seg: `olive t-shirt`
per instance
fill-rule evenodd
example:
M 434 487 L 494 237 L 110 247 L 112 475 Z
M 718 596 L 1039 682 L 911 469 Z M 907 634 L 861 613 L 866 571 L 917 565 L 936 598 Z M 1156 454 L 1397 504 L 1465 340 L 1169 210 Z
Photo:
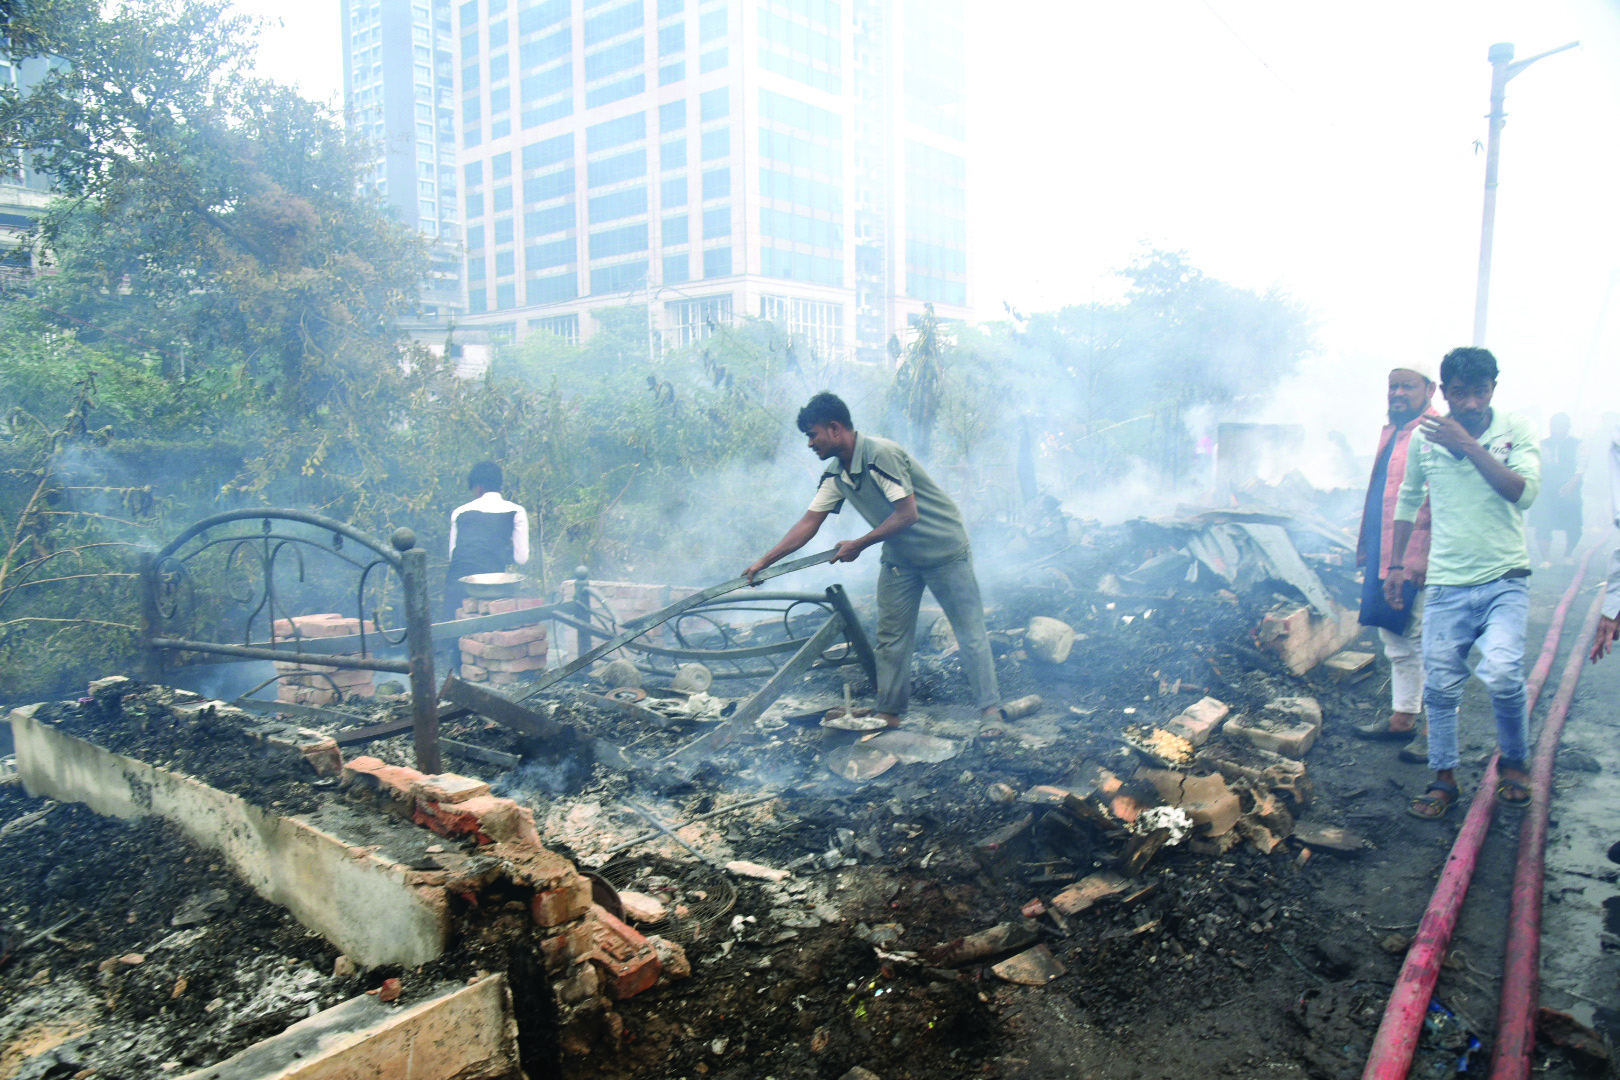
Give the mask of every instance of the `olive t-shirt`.
M 811 511 L 838 513 L 847 499 L 874 528 L 891 516 L 895 503 L 910 495 L 915 497 L 919 520 L 884 543 L 882 557 L 885 562 L 926 568 L 941 565 L 969 552 L 969 543 L 959 508 L 909 453 L 890 440 L 857 433 L 851 461 L 847 471 L 836 457 L 828 462 L 810 506 Z

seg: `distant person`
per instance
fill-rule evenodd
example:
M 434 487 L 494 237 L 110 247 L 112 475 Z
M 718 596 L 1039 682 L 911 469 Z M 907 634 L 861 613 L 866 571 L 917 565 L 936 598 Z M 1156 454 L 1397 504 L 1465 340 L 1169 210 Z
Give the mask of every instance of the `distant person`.
M 846 403 L 828 391 L 815 395 L 798 414 L 797 424 L 812 451 L 827 464 L 807 511 L 772 549 L 745 570 L 748 579 L 812 540 L 829 514 L 837 513 L 848 500 L 873 528 L 858 539 L 839 542 L 833 562 L 853 562 L 866 548 L 883 543 L 877 590 L 876 662 L 878 677 L 877 717 L 896 727 L 909 702 L 910 669 L 921 597 L 925 586 L 939 602 L 956 635 L 961 660 L 982 718 L 1000 718 L 1000 695 L 967 533 L 959 509 L 913 457 L 892 441 L 856 432 Z
M 471 468 L 466 481 L 474 496 L 472 500 L 456 508 L 450 516 L 449 555 L 444 605 L 445 619 L 453 619 L 467 595 L 465 586 L 459 581 L 460 577 L 476 574 L 505 572 L 511 564 L 525 564 L 529 557 L 529 518 L 523 507 L 502 497 L 503 473 L 494 461 L 482 461 Z
M 1583 507 L 1581 490 L 1584 473 L 1580 440 L 1570 435 L 1571 422 L 1568 413 L 1559 412 L 1550 419 L 1550 436 L 1541 442 L 1542 492 L 1532 515 L 1543 568 L 1552 566 L 1553 533 L 1562 532 L 1565 537 L 1563 564 L 1571 566 L 1582 534 Z
M 1606 571 L 1607 588 L 1590 656 L 1595 663 L 1613 650 L 1615 642 L 1620 639 L 1620 545 L 1610 555 Z M 1612 514 L 1615 525 L 1620 526 L 1620 425 L 1616 425 L 1612 430 L 1608 457 Z
M 1490 692 L 1501 754 L 1497 796 L 1506 808 L 1522 809 L 1529 804 L 1527 697 L 1523 665 L 1531 572 L 1524 518 L 1540 487 L 1539 453 L 1533 428 L 1525 421 L 1491 406 L 1498 374 L 1497 361 L 1487 349 L 1454 348 L 1442 359 L 1439 382 L 1450 411 L 1446 417 L 1423 417 L 1412 440 L 1395 513 L 1392 550 L 1405 550 L 1426 497 L 1430 506 L 1432 532 L 1425 591 L 1422 636 L 1430 766 L 1436 774 L 1424 793 L 1411 800 L 1408 812 L 1425 820 L 1442 818 L 1460 796 L 1454 772 L 1459 762 L 1457 720 L 1471 650 L 1477 643 L 1483 656 L 1475 672 Z M 1405 570 L 1392 567 L 1385 581 L 1386 600 L 1395 608 L 1404 607 Z
M 1387 388 L 1388 424 L 1383 428 L 1365 499 L 1356 563 L 1365 568 L 1359 621 L 1365 626 L 1376 627 L 1391 669 L 1391 713 L 1388 718 L 1352 729 L 1361 738 L 1404 742 L 1400 757 L 1413 762 L 1426 762 L 1429 750 L 1416 724 L 1422 709 L 1424 678 L 1421 637 L 1423 601 L 1421 590 L 1425 582 L 1430 542 L 1430 512 L 1426 499 L 1418 509 L 1406 545 L 1398 551 L 1394 546 L 1395 512 L 1412 438 L 1423 418 L 1438 418 L 1431 405 L 1436 389 L 1431 364 L 1412 362 L 1389 371 Z M 1392 569 L 1404 571 L 1403 606 L 1394 608 L 1384 597 L 1385 580 Z

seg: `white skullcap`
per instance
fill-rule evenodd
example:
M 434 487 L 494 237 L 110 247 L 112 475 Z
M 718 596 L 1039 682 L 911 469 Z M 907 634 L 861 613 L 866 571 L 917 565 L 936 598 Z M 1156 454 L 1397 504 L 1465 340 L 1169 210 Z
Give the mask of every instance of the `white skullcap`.
M 1400 370 L 1411 371 L 1424 377 L 1431 383 L 1438 384 L 1438 378 L 1437 369 L 1433 362 L 1415 360 L 1396 364 L 1391 370 Z

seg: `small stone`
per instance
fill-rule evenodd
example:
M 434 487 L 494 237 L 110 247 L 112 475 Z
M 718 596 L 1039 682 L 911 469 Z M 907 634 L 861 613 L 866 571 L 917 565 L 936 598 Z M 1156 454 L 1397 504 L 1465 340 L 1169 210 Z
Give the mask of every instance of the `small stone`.
M 357 973 L 357 966 L 354 960 L 346 955 L 340 955 L 334 960 L 333 971 L 333 976 L 337 978 L 351 978 Z
M 402 992 L 401 981 L 397 978 L 391 978 L 385 980 L 377 992 L 379 1001 L 386 1003 L 392 1002 L 398 999 Z
M 776 869 L 745 861 L 733 861 L 725 864 L 725 869 L 732 873 L 745 877 L 774 882 L 782 881 L 792 876 L 790 871 Z
M 839 1080 L 881 1080 L 879 1075 L 861 1066 L 854 1066 L 839 1078 Z
M 1002 980 L 1019 985 L 1043 986 L 1065 973 L 1065 968 L 1050 952 L 1047 946 L 1043 944 L 1026 950 L 991 967 L 992 973 Z
M 1029 621 L 1024 638 L 1025 647 L 1029 654 L 1047 663 L 1062 664 L 1069 658 L 1077 635 L 1070 625 L 1057 619 L 1044 616 L 1035 616 Z
M 1590 773 L 1598 773 L 1602 771 L 1602 766 L 1594 755 L 1582 749 L 1571 747 L 1563 750 L 1558 754 L 1556 761 L 1558 767 L 1566 771 Z
M 1398 933 L 1392 933 L 1381 940 L 1380 947 L 1387 953 L 1391 955 L 1401 955 L 1405 953 L 1410 945 L 1411 940 L 1408 936 Z
M 652 896 L 632 891 L 620 891 L 619 898 L 624 915 L 628 921 L 640 923 L 655 923 L 665 918 L 667 913 L 665 905 Z

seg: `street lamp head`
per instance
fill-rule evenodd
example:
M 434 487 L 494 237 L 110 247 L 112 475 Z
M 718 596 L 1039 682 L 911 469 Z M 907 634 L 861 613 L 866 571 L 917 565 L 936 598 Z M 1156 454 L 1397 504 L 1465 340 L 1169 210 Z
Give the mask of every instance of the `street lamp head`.
M 1511 62 L 1515 54 L 1514 44 L 1504 42 L 1491 45 L 1488 52 L 1488 61 L 1493 64 L 1501 64 Z

